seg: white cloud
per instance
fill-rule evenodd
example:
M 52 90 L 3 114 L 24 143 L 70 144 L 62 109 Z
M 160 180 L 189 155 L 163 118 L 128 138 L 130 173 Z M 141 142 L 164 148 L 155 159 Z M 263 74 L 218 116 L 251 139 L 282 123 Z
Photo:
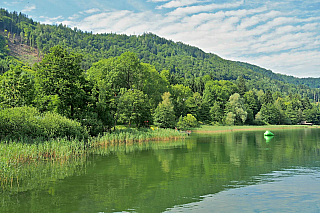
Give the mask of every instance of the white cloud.
M 205 1 L 195 0 L 174 0 L 172 1 L 171 1 L 163 5 L 156 7 L 156 9 L 169 8 L 175 8 L 185 6 L 191 5 L 197 3 L 203 2 Z
M 98 12 L 102 11 L 101 10 L 97 8 L 94 8 L 84 11 L 85 13 L 90 14 Z
M 171 0 L 148 0 L 148 2 L 152 2 L 156 3 L 161 2 L 167 2 Z
M 69 17 L 68 16 L 68 20 L 75 20 L 81 17 L 80 16 L 79 14 L 75 14 L 73 15 Z
M 39 16 L 40 19 L 42 19 L 44 20 L 40 22 L 42 23 L 45 24 L 54 25 L 52 24 L 62 23 L 63 17 L 64 16 L 51 17 L 43 16 Z
M 7 1 L 3 2 L 3 3 L 8 6 L 13 6 L 21 3 L 22 2 L 16 1 L 8 2 Z
M 82 19 L 72 16 L 61 22 L 71 27 L 76 27 L 84 31 L 93 31 L 94 33 L 115 32 L 121 34 L 141 34 L 145 32 L 152 32 L 158 35 L 174 41 L 180 41 L 200 48 L 207 52 L 212 52 L 221 56 L 227 59 L 240 60 L 259 65 L 275 71 L 293 75 L 306 75 L 300 71 L 308 69 L 308 76 L 320 77 L 319 68 L 320 58 L 320 37 L 319 33 L 320 21 L 320 16 L 308 17 L 299 16 L 300 11 L 283 12 L 280 8 L 276 8 L 270 3 L 257 7 L 247 8 L 243 9 L 243 0 L 235 3 L 214 4 L 182 7 L 175 9 L 165 14 L 158 14 L 153 11 L 136 12 L 125 10 L 98 12 L 95 14 L 81 14 Z M 170 3 L 179 1 L 160 1 Z M 158 0 L 152 0 L 152 2 L 161 2 Z M 192 0 L 184 2 L 197 2 Z
M 242 0 L 242 1 L 234 3 L 215 4 L 203 5 L 192 6 L 186 7 L 178 8 L 168 14 L 169 15 L 180 16 L 184 16 L 189 14 L 193 14 L 203 12 L 207 12 L 212 11 L 217 9 L 221 9 L 236 8 L 240 6 L 245 2 Z
M 319 77 L 320 57 L 320 51 L 298 51 L 295 52 L 275 54 L 267 56 L 247 58 L 242 58 L 243 61 L 247 61 L 258 65 L 270 69 L 275 72 L 284 74 L 291 75 L 298 77 L 307 77 L 305 76 L 314 77 Z
M 22 11 L 23 13 L 30 12 L 31 12 L 31 11 L 36 9 L 36 6 L 34 5 L 29 5 L 31 6 L 26 6 Z

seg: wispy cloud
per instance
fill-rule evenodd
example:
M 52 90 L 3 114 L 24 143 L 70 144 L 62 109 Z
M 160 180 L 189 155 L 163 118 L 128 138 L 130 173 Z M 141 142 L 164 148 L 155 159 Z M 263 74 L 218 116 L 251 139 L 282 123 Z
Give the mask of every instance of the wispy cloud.
M 94 8 L 84 11 L 85 13 L 90 14 L 98 12 L 102 11 L 101 10 L 97 8 Z
M 170 8 L 174 8 L 186 6 L 191 5 L 197 3 L 203 2 L 205 1 L 197 0 L 174 0 L 172 1 L 171 1 L 163 5 L 156 7 L 156 9 Z
M 240 6 L 245 2 L 243 0 L 235 3 L 214 4 L 202 5 L 201 5 L 185 7 L 180 7 L 169 13 L 169 15 L 182 16 L 203 12 L 209 12 L 214 10 L 221 9 L 236 8 Z
M 128 10 L 98 11 L 93 9 L 87 13 L 77 14 L 63 21 L 57 20 L 71 27 L 75 26 L 85 31 L 92 31 L 96 33 L 112 32 L 129 34 L 141 34 L 145 32 L 152 32 L 175 41 L 179 41 L 199 47 L 207 52 L 213 52 L 227 59 L 244 61 L 256 64 L 275 71 L 298 76 L 306 75 L 320 78 L 320 14 L 311 16 L 306 12 L 297 8 L 288 12 L 282 4 L 269 2 L 256 4 L 253 1 L 249 8 L 244 1 L 230 2 L 218 4 L 209 4 L 199 0 L 177 1 L 149 0 L 154 3 L 167 2 L 160 7 L 165 8 L 170 12 L 162 13 L 155 10 L 136 12 Z
M 286 53 L 275 54 L 264 56 L 254 57 L 250 57 L 242 58 L 242 61 L 246 61 L 250 63 L 254 63 L 258 65 L 263 67 L 267 67 L 275 72 L 284 74 L 291 75 L 298 77 L 319 77 L 320 56 L 319 51 L 298 51 Z
M 21 11 L 24 13 L 29 12 L 36 9 L 36 6 L 34 5 L 29 5 L 31 6 L 27 6 Z
M 148 2 L 152 2 L 156 3 L 161 2 L 167 2 L 171 0 L 148 0 Z
M 49 24 L 51 25 L 59 23 L 62 23 L 63 18 L 64 20 L 63 16 L 51 17 L 44 16 L 40 16 L 38 17 L 44 21 L 41 21 L 41 23 L 45 24 Z
M 2 3 L 4 3 L 4 5 L 9 6 L 13 6 L 18 4 L 21 2 L 15 1 L 8 2 L 6 1 Z

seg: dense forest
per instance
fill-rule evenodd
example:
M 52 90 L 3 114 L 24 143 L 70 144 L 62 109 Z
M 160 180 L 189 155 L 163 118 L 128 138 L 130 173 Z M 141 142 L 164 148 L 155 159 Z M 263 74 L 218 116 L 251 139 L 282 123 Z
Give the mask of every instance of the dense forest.
M 92 136 L 112 128 L 119 124 L 126 124 L 141 127 L 153 124 L 160 127 L 179 128 L 186 129 L 199 123 L 232 125 L 255 124 L 296 124 L 304 120 L 315 123 L 320 123 L 320 111 L 318 106 L 320 78 L 308 78 L 304 79 L 272 73 L 271 71 L 249 64 L 225 60 L 214 54 L 204 52 L 198 48 L 161 38 L 151 33 L 140 35 L 94 34 L 90 32 L 84 32 L 76 28 L 72 29 L 62 25 L 45 25 L 34 21 L 23 14 L 0 9 L 0 110 L 17 107 L 33 107 L 40 112 L 53 112 L 78 121 L 89 129 Z M 37 55 L 25 60 L 12 53 L 14 46 L 28 46 L 31 52 L 37 52 Z

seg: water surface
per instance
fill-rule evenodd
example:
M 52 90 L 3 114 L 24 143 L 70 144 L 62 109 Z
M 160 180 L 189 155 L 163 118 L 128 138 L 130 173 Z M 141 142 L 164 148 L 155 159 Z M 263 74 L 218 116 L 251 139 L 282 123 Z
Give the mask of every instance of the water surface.
M 37 169 L 10 191 L 0 192 L 0 212 L 224 212 L 319 212 L 320 188 L 320 141 L 320 129 L 274 130 L 275 137 L 265 139 L 261 131 L 240 132 L 217 134 L 195 134 L 183 141 L 157 142 L 141 144 L 115 146 L 99 150 L 84 159 L 79 159 L 64 165 L 44 163 L 40 165 L 41 171 Z

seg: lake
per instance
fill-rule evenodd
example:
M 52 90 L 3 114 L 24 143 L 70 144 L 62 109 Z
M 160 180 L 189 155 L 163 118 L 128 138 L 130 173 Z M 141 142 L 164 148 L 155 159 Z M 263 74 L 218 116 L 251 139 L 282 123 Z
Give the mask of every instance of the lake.
M 153 142 L 129 145 L 119 145 L 97 150 L 83 158 L 75 159 L 70 162 L 39 162 L 37 167 L 21 168 L 25 173 L 24 177 L 9 191 L 1 191 L 0 196 L 0 212 L 102 212 L 238 212 L 320 212 L 320 129 L 307 128 L 290 130 L 273 130 L 274 138 L 264 138 L 262 131 L 233 132 L 213 134 L 193 134 L 186 139 L 182 140 L 162 142 Z

